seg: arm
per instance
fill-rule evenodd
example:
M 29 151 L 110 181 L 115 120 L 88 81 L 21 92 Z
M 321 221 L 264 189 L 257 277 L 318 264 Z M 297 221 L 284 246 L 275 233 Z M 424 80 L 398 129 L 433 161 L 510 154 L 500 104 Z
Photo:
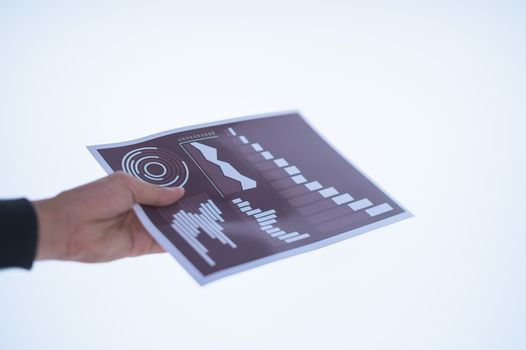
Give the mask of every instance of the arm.
M 46 260 L 51 259 L 87 262 L 101 262 L 163 251 L 153 238 L 148 234 L 132 210 L 133 204 L 137 203 L 156 206 L 164 206 L 174 203 L 183 196 L 185 190 L 178 188 L 163 188 L 141 181 L 121 172 L 118 172 L 109 176 L 62 193 L 52 198 L 33 202 L 38 226 L 38 241 L 35 260 Z

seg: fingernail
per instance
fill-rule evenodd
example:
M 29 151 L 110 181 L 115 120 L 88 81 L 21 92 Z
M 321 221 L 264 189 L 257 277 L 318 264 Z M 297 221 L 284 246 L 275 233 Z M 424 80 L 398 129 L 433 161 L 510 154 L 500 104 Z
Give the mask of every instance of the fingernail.
M 180 187 L 168 187 L 167 189 L 174 192 L 182 194 L 185 192 L 184 188 Z

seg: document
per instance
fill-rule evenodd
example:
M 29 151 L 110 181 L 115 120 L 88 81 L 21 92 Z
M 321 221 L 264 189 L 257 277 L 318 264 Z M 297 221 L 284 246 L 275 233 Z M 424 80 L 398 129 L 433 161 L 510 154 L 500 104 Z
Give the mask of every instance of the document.
M 164 207 L 135 205 L 135 212 L 146 229 L 201 285 L 226 276 L 264 264 L 322 247 L 412 216 L 406 209 L 336 150 L 309 125 L 299 112 L 287 111 L 232 119 L 170 130 L 130 141 L 87 147 L 107 173 L 123 171 L 141 180 L 164 187 L 185 187 L 185 196 L 175 204 Z

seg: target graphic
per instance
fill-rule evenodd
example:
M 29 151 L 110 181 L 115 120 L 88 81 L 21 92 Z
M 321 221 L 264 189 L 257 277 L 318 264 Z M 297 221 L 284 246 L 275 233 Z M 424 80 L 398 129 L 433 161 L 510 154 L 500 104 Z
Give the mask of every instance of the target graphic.
M 123 158 L 121 163 L 123 171 L 132 175 L 144 181 L 164 187 L 172 186 L 177 187 L 183 187 L 188 180 L 189 174 L 188 166 L 180 157 L 173 153 L 156 147 L 141 147 L 133 150 L 127 153 Z

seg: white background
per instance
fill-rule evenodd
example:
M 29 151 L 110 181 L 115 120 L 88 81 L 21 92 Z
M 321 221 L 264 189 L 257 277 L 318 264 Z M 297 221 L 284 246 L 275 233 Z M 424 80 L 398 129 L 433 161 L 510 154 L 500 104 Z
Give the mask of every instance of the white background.
M 0 1 L 0 193 L 3 198 L 25 196 L 36 200 L 105 175 L 86 149 L 86 145 L 127 140 L 167 129 L 232 117 L 297 108 L 338 148 L 417 216 L 329 247 L 257 268 L 201 287 L 167 254 L 94 265 L 59 262 L 36 263 L 30 272 L 12 269 L 0 272 L 0 349 L 522 349 L 526 341 L 525 266 L 526 140 L 526 6 L 519 1 L 256 1 L 12 1 Z

